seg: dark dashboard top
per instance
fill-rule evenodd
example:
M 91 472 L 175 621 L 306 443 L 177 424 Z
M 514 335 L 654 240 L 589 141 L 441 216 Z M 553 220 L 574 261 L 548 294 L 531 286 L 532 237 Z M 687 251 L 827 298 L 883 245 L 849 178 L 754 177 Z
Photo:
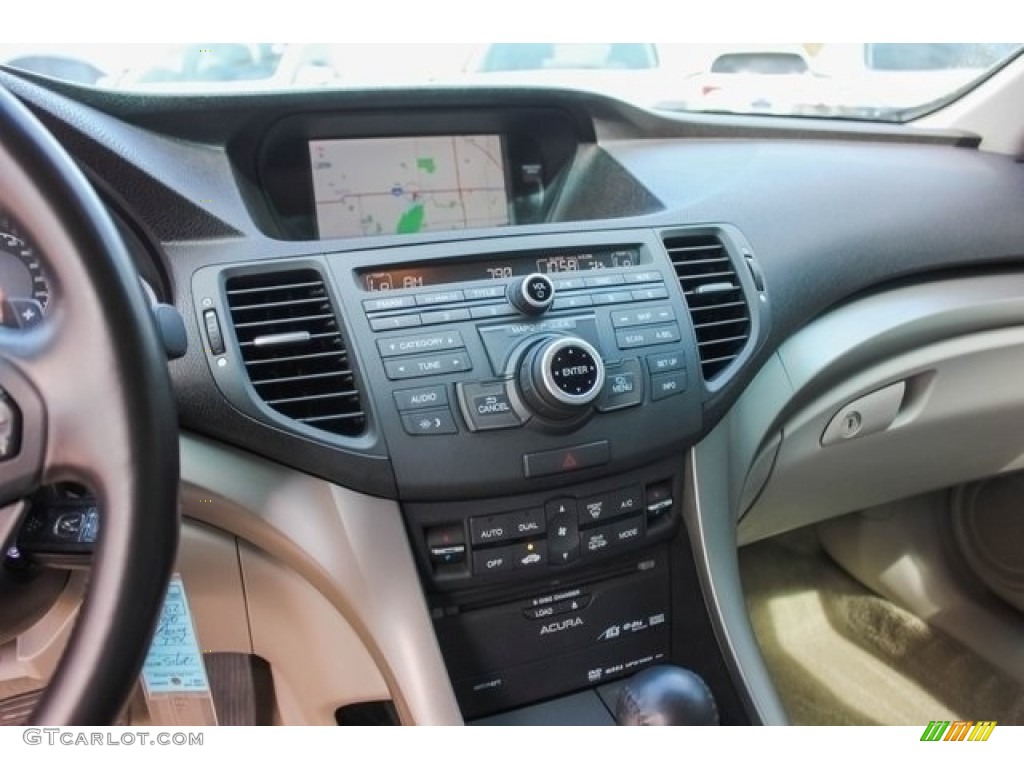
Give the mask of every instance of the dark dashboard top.
M 194 341 L 187 357 L 172 364 L 183 426 L 380 496 L 397 493 L 387 443 L 379 433 L 346 441 L 289 430 L 229 403 L 215 384 L 194 292 L 197 273 L 299 258 L 331 274 L 340 287 L 353 267 L 418 262 L 424 252 L 453 255 L 542 250 L 545 243 L 657 243 L 676 232 L 723 232 L 757 322 L 748 347 L 737 364 L 699 386 L 697 424 L 686 434 L 689 442 L 709 431 L 772 351 L 793 332 L 834 305 L 900 280 L 923 280 L 945 271 L 1019 265 L 1024 251 L 1024 169 L 1014 159 L 978 151 L 976 137 L 916 131 L 910 127 L 812 120 L 659 115 L 591 94 L 539 89 L 434 89 L 180 97 L 121 95 L 29 80 L 0 72 L 0 83 L 26 101 L 87 171 L 113 207 L 164 256 L 174 295 Z M 543 164 L 546 198 L 530 208 L 527 190 L 512 190 L 521 204 L 513 227 L 317 240 L 312 232 L 303 142 L 312 137 L 439 134 L 474 131 L 508 135 L 512 166 Z M 332 292 L 360 356 L 373 344 L 353 325 L 362 323 L 355 282 Z M 749 278 L 742 268 L 748 255 L 756 268 Z M 671 266 L 665 258 L 662 277 L 671 280 Z

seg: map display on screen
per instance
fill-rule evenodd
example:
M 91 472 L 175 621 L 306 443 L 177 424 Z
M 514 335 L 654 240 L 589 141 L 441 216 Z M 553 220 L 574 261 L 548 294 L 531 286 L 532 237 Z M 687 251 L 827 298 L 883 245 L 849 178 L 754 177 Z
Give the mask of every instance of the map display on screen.
M 321 238 L 385 234 L 397 234 L 499 226 L 509 224 L 508 198 L 501 137 L 497 135 L 464 135 L 460 136 L 434 136 L 314 140 L 309 143 L 315 208 L 318 231 Z

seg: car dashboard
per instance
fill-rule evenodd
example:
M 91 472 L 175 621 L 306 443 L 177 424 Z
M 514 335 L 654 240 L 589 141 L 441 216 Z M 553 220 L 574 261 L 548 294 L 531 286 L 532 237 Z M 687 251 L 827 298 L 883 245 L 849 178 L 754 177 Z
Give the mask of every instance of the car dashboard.
M 185 321 L 189 350 L 170 364 L 182 429 L 182 503 L 186 521 L 179 567 L 192 594 L 203 647 L 261 655 L 273 670 L 281 723 L 340 722 L 339 711 L 366 701 L 390 701 L 400 722 L 608 722 L 616 685 L 647 665 L 671 662 L 696 670 L 709 682 L 724 723 L 785 722 L 746 617 L 735 559 L 740 545 L 865 506 L 1008 470 L 1022 453 L 1006 423 L 1024 423 L 1024 409 L 1009 383 L 980 394 L 976 385 L 1016 374 L 1024 291 L 1024 169 L 1011 158 L 979 151 L 977 136 L 853 122 L 655 114 L 601 96 L 553 89 L 467 88 L 206 96 L 122 96 L 1 74 L 0 82 L 26 102 L 81 165 L 125 229 L 141 276 Z M 964 444 L 952 447 L 935 438 L 949 429 L 963 430 Z M 41 538 L 38 551 L 81 551 Z

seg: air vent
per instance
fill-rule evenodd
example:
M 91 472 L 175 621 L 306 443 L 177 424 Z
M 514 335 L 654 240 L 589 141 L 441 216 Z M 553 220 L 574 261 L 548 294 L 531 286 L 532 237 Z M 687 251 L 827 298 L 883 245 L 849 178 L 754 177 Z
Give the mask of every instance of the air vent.
M 287 417 L 312 427 L 338 434 L 353 436 L 365 431 L 365 419 L 350 360 L 322 276 L 314 268 L 230 277 L 226 284 L 228 307 L 248 376 L 257 393 L 269 407 Z
M 732 260 L 719 238 L 711 235 L 666 236 L 664 243 L 686 298 L 698 342 L 698 349 L 704 380 L 711 380 L 739 355 L 749 338 L 751 325 L 749 308 Z

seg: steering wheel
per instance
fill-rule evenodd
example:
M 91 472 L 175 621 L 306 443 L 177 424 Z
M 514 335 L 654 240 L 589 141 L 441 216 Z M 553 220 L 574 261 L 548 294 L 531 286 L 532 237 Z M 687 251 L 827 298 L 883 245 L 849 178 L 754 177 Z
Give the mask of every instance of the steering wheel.
M 14 439 L 0 463 L 0 545 L 15 531 L 25 505 L 18 501 L 41 485 L 66 480 L 81 482 L 96 494 L 102 520 L 85 595 L 66 648 L 31 718 L 35 725 L 100 725 L 112 723 L 126 702 L 139 675 L 160 610 L 176 552 L 179 526 L 177 496 L 179 476 L 177 422 L 165 355 L 135 269 L 101 201 L 74 162 L 37 119 L 11 94 L 0 86 L 0 205 L 35 241 L 48 268 L 51 296 L 45 321 L 29 329 L 0 328 L 0 388 L 15 417 L 10 421 Z

